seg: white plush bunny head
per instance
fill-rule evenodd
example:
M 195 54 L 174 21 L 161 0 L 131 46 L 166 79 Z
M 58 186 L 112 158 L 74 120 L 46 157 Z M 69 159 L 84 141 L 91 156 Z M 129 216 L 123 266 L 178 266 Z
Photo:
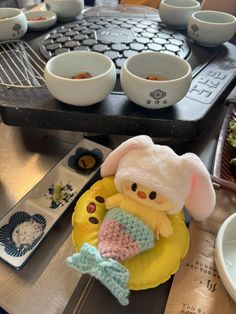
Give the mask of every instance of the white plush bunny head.
M 147 187 L 154 190 L 170 200 L 173 205 L 167 212 L 169 214 L 174 214 L 181 210 L 185 206 L 193 217 L 197 220 L 202 220 L 209 216 L 213 210 L 215 205 L 215 194 L 209 173 L 204 165 L 198 156 L 192 153 L 187 153 L 181 156 L 177 155 L 171 148 L 167 146 L 154 144 L 151 138 L 145 135 L 141 135 L 132 138 L 124 142 L 107 157 L 101 167 L 101 174 L 104 178 L 106 176 L 115 175 L 114 183 L 118 191 L 121 192 L 122 182 L 129 180 Z

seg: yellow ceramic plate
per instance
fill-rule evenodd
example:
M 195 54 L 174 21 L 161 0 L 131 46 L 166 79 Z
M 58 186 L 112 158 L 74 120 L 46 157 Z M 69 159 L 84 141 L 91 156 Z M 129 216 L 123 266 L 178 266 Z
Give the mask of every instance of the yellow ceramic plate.
M 130 290 L 140 290 L 155 287 L 169 279 L 171 275 L 177 271 L 181 261 L 185 256 L 188 250 L 189 244 L 189 235 L 188 230 L 185 224 L 183 212 L 179 213 L 169 217 L 172 223 L 174 231 L 173 235 L 169 239 L 160 237 L 160 239 L 156 241 L 155 247 L 138 255 L 135 257 L 122 263 L 130 270 L 130 276 L 128 286 Z M 96 246 L 98 242 L 97 237 L 100 224 L 106 212 L 105 203 L 105 199 L 116 193 L 113 181 L 113 177 L 108 177 L 97 182 L 87 191 L 83 194 L 77 202 L 72 219 L 73 228 L 72 237 L 73 243 L 77 252 L 79 251 L 81 246 L 86 242 Z

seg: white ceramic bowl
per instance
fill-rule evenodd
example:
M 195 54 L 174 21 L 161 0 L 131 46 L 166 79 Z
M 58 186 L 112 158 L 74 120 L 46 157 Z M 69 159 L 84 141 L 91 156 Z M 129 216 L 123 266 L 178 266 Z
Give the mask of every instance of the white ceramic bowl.
M 44 73 L 45 80 L 48 88 L 52 95 L 57 99 L 67 104 L 79 106 L 88 106 L 99 102 L 105 98 L 114 88 L 116 80 L 116 71 L 115 66 L 111 59 L 100 53 L 88 51 L 75 51 L 73 52 L 66 52 L 54 57 L 47 62 Z M 84 72 L 87 72 L 93 77 L 85 79 L 72 79 L 72 77 Z
M 76 18 L 81 12 L 84 8 L 84 0 L 45 0 L 46 8 L 51 11 L 55 12 L 57 14 L 58 20 L 63 21 L 72 20 Z
M 160 3 L 159 8 L 159 12 L 161 20 L 166 24 L 172 27 L 179 29 L 183 28 L 187 28 L 188 22 L 189 17 L 195 12 L 200 10 L 201 6 L 199 2 L 195 0 L 162 0 Z
M 183 98 L 189 89 L 191 82 L 192 74 L 191 67 L 188 62 L 178 57 L 166 53 L 156 52 L 142 52 L 128 58 L 123 65 L 121 70 L 120 77 L 122 89 L 131 101 L 143 107 L 151 109 L 158 109 L 171 106 L 173 105 Z M 151 75 L 152 76 L 157 76 L 162 78 L 165 80 L 149 80 L 145 78 Z
M 224 12 L 205 10 L 207 11 L 204 10 L 193 13 L 189 20 L 188 25 L 188 33 L 189 37 L 193 39 L 197 43 L 203 46 L 211 47 L 218 46 L 223 43 L 231 39 L 235 33 L 236 29 L 236 18 L 232 15 Z
M 216 238 L 215 249 L 215 260 L 218 272 L 223 283 L 225 287 L 232 299 L 236 302 L 236 212 L 227 218 L 221 226 L 219 230 Z
M 49 11 L 26 11 L 25 14 L 27 19 L 28 27 L 29 30 L 38 31 L 45 30 L 49 28 L 55 24 L 57 20 L 57 16 L 56 13 Z
M 22 38 L 21 37 L 26 33 L 27 29 L 27 21 L 26 17 L 23 12 L 19 9 L 15 8 L 0 8 L 0 41 L 16 39 Z

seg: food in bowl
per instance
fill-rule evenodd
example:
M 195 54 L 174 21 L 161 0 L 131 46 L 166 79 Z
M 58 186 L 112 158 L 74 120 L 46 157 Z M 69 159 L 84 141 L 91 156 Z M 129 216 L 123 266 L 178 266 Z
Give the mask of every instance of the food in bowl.
M 83 73 L 76 74 L 76 75 L 71 78 L 73 79 L 87 79 L 92 77 L 92 75 L 90 73 L 86 72 L 81 72 Z
M 44 11 L 38 10 L 40 11 L 26 11 L 25 14 L 27 19 L 28 25 L 29 30 L 36 31 L 46 30 L 55 24 L 57 20 L 57 17 L 55 13 L 50 11 Z
M 166 79 L 162 77 L 157 75 L 147 75 L 146 79 L 149 80 L 155 80 L 162 81 Z
M 109 93 L 113 90 L 116 80 L 116 69 L 112 60 L 104 54 L 90 51 L 75 51 L 63 53 L 54 57 L 47 62 L 44 73 L 46 84 L 51 94 L 57 99 L 67 104 L 78 106 L 88 106 L 99 102 L 106 98 Z M 74 79 L 72 78 L 80 73 L 84 73 L 87 72 L 92 76 L 90 78 L 82 79 Z
M 192 75 L 191 67 L 189 63 L 179 57 L 162 52 L 141 52 L 129 57 L 122 66 L 120 76 L 121 85 L 124 92 L 132 102 L 145 108 L 152 109 L 158 109 L 168 107 L 173 105 L 183 98 L 188 91 L 191 83 Z M 145 79 L 151 74 L 161 78 L 166 78 L 163 80 L 155 80 Z M 153 68 L 158 69 L 158 73 L 153 73 Z
M 41 17 L 28 17 L 27 20 L 30 21 L 38 21 L 45 20 L 48 18 L 44 17 L 40 16 Z

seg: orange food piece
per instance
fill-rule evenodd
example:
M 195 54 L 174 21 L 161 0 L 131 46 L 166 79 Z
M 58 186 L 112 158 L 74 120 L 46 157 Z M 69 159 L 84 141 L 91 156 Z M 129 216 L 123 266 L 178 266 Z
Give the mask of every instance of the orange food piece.
M 27 20 L 32 21 L 37 21 L 46 20 L 46 18 L 44 17 L 28 17 Z
M 72 77 L 72 79 L 84 79 L 91 78 L 92 77 L 90 73 L 86 72 L 81 72 L 83 73 L 80 73 Z
M 148 80 L 153 80 L 160 81 L 165 80 L 161 77 L 156 75 L 149 75 L 145 78 Z

